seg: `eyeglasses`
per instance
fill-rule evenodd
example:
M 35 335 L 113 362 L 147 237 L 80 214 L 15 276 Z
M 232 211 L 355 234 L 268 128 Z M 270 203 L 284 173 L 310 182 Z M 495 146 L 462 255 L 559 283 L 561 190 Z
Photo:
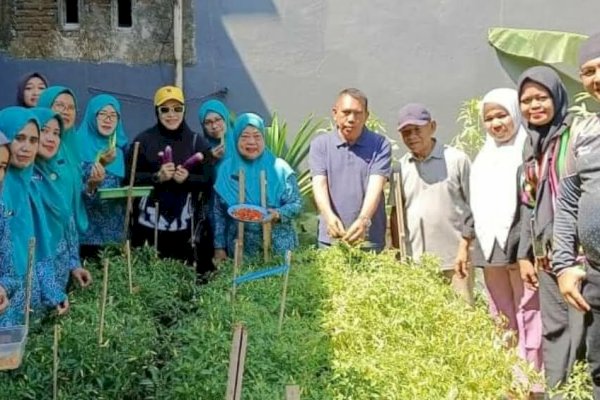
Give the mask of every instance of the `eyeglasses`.
M 101 120 L 107 120 L 114 121 L 118 120 L 119 116 L 117 113 L 112 113 L 100 112 L 97 114 L 97 118 Z
M 170 107 L 166 106 L 162 106 L 158 108 L 160 114 L 166 114 L 170 112 L 179 113 L 183 113 L 185 109 L 185 107 L 183 106 L 178 106 Z
M 59 111 L 75 111 L 75 109 L 76 109 L 74 104 L 66 104 L 61 102 L 57 102 L 55 103 L 54 103 L 52 108 L 54 108 Z
M 206 119 L 205 119 L 203 123 L 206 126 L 217 125 L 222 123 L 225 121 L 221 118 L 216 118 L 212 120 Z

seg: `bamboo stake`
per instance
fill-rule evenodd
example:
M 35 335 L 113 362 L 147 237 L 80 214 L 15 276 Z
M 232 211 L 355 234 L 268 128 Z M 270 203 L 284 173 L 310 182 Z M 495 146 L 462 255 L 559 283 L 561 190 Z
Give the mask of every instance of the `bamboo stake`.
M 35 259 L 35 250 L 36 240 L 33 236 L 29 241 L 28 248 L 28 260 L 26 276 L 26 293 L 25 304 L 24 308 L 25 328 L 26 332 L 28 332 L 30 317 L 31 306 L 32 288 L 32 279 Z
M 284 317 L 287 293 L 288 282 L 289 278 L 289 272 L 291 268 L 291 259 L 292 253 L 289 249 L 286 254 L 286 264 L 288 268 L 284 276 L 283 288 L 282 289 L 280 309 L 278 327 L 278 333 L 281 333 L 282 326 Z
M 127 239 L 129 234 L 129 225 L 132 209 L 132 192 L 133 186 L 135 182 L 135 178 L 139 148 L 139 142 L 136 141 L 134 144 L 133 156 L 130 174 L 130 179 L 128 188 L 127 197 L 126 213 L 124 223 L 124 238 Z
M 54 362 L 53 365 L 53 399 L 56 400 L 58 399 L 58 373 L 59 363 L 58 352 L 60 332 L 60 328 L 58 324 L 54 324 L 54 334 L 53 357 Z
M 155 203 L 155 217 L 154 238 L 154 247 L 157 254 L 158 254 L 158 228 L 160 221 L 160 216 L 159 203 L 157 200 Z
M 241 400 L 242 385 L 247 344 L 247 332 L 242 324 L 237 324 L 234 329 L 234 333 L 232 343 L 230 355 L 230 360 L 228 378 L 228 383 L 226 395 L 226 400 Z
M 190 235 L 190 242 L 192 250 L 192 266 L 196 272 L 198 267 L 196 254 L 195 231 L 195 221 L 196 209 L 192 205 L 191 210 L 192 210 L 191 215 L 190 222 L 191 226 Z M 197 205 L 200 206 L 201 193 L 198 198 Z
M 240 254 L 241 252 L 241 247 L 238 240 L 235 240 L 234 245 L 234 264 L 233 273 L 232 296 L 232 302 L 235 298 L 236 292 L 236 285 L 235 281 L 238 275 L 239 269 L 240 268 L 242 255 Z
M 245 198 L 245 189 L 246 187 L 245 172 L 242 168 L 239 171 L 239 203 L 244 204 L 246 199 Z M 244 222 L 238 222 L 238 241 L 241 247 L 243 253 L 244 243 Z
M 286 391 L 285 400 L 300 400 L 300 387 L 297 385 L 287 385 L 286 387 Z
M 419 222 L 420 228 L 420 234 L 422 242 L 422 253 L 425 253 L 427 250 L 426 244 L 425 233 L 424 222 L 422 218 L 421 217 Z
M 396 207 L 396 221 L 398 236 L 400 257 L 403 258 L 406 256 L 405 231 L 404 214 L 405 211 L 403 202 L 401 186 L 402 185 L 401 176 L 399 172 L 395 172 L 393 175 L 393 179 L 395 183 L 394 188 L 394 195 Z
M 129 288 L 130 294 L 133 294 L 132 272 L 132 266 L 131 251 L 130 240 L 127 240 L 125 249 L 126 253 L 126 259 L 127 263 L 128 273 Z
M 108 287 L 108 282 L 109 262 L 106 258 L 103 262 L 104 269 L 103 274 L 103 284 L 101 304 L 100 315 L 99 338 L 99 345 L 102 345 L 103 341 L 103 334 L 105 314 L 106 303 Z
M 271 223 L 267 222 L 262 225 L 263 235 L 263 243 L 264 261 L 267 262 L 270 260 L 271 234 Z M 260 173 L 261 197 L 261 206 L 266 209 L 267 207 L 267 191 L 266 187 L 267 183 L 266 178 L 266 173 L 263 169 Z

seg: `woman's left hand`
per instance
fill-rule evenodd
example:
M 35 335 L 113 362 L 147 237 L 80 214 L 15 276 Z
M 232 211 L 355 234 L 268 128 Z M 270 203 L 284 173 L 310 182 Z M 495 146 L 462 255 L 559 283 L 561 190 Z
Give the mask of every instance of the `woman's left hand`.
M 180 165 L 178 165 L 176 170 L 174 174 L 173 178 L 176 182 L 180 184 L 184 182 L 188 177 L 189 175 L 189 171 Z

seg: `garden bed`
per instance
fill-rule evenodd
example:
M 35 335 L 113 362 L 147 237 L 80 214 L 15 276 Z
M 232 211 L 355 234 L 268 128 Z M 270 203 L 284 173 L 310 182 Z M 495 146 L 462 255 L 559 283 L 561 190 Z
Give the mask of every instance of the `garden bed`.
M 283 399 L 286 384 L 296 384 L 301 387 L 302 399 L 496 399 L 511 391 L 518 393 L 520 389 L 514 388 L 513 367 L 518 358 L 502 347 L 483 303 L 472 309 L 464 305 L 436 273 L 435 260 L 427 260 L 421 265 L 400 265 L 392 254 L 371 255 L 353 249 L 340 247 L 325 251 L 307 249 L 294 253 L 290 272 L 286 311 L 282 331 L 278 333 L 279 308 L 282 277 L 273 277 L 246 283 L 237 288 L 235 300 L 231 298 L 231 265 L 223 266 L 218 276 L 206 286 L 195 286 L 193 272 L 174 261 L 158 261 L 149 248 L 134 251 L 134 295 L 129 294 L 126 269 L 121 255 L 111 254 L 110 284 L 103 344 L 98 346 L 99 301 L 101 289 L 101 269 L 92 265 L 95 281 L 92 289 L 71 294 L 72 311 L 64 318 L 33 321 L 23 366 L 16 371 L 0 373 L 0 393 L 10 399 L 32 399 L 47 398 L 52 389 L 52 325 L 59 322 L 62 331 L 58 378 L 60 399 L 222 399 L 225 394 L 233 326 L 238 322 L 245 324 L 248 332 L 248 346 L 243 385 L 243 398 L 250 400 Z M 265 266 L 244 266 L 243 273 Z

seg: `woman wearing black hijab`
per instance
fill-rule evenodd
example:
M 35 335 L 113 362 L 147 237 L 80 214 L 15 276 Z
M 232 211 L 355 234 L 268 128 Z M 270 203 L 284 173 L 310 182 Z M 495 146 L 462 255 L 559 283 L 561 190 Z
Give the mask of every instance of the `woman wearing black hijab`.
M 564 85 L 555 71 L 549 67 L 540 66 L 527 69 L 519 79 L 518 90 L 521 110 L 529 134 L 524 148 L 523 181 L 521 216 L 523 222 L 518 255 L 522 278 L 529 287 L 539 288 L 543 330 L 543 357 L 547 387 L 551 388 L 565 382 L 575 361 L 583 358 L 585 352 L 583 315 L 567 305 L 560 293 L 556 276 L 551 269 L 551 259 L 554 218 L 554 205 L 558 192 L 558 181 L 564 169 L 564 158 L 570 134 L 570 127 L 573 118 L 568 112 L 568 95 Z
M 20 106 L 29 108 L 37 106 L 37 102 L 42 91 L 48 87 L 48 82 L 44 75 L 37 72 L 29 73 L 21 77 L 17 86 L 17 105 Z
M 138 246 L 147 243 L 154 244 L 154 229 L 158 226 L 158 250 L 161 257 L 178 259 L 192 265 L 195 260 L 199 276 L 214 268 L 212 262 L 213 251 L 204 251 L 201 257 L 194 259 L 191 236 L 192 220 L 199 195 L 208 200 L 211 188 L 211 163 L 206 162 L 210 156 L 210 144 L 200 135 L 196 135 L 184 121 L 185 103 L 182 89 L 172 86 L 164 86 L 156 92 L 154 100 L 157 124 L 140 134 L 134 139 L 140 143 L 135 185 L 149 185 L 154 187 L 151 195 L 140 200 L 134 218 L 132 230 L 132 243 Z M 184 166 L 185 161 L 198 152 L 202 153 L 203 162 L 192 165 Z M 132 165 L 132 149 L 128 157 L 128 164 Z M 155 208 L 158 202 L 158 216 Z

